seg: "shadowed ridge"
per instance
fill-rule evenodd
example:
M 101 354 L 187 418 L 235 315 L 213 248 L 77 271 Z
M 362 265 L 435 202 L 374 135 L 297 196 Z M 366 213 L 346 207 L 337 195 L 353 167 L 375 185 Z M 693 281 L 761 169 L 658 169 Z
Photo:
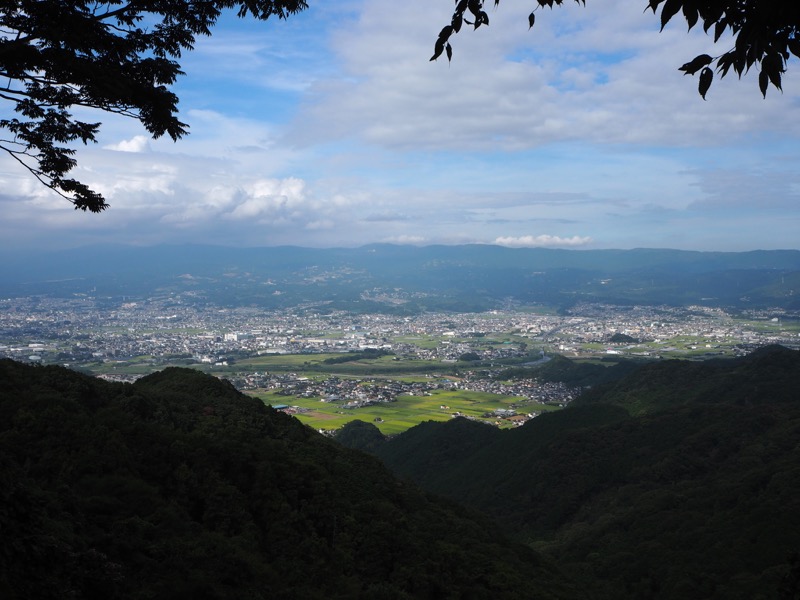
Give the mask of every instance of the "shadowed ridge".
M 777 344 L 760 349 L 742 358 L 699 362 L 672 360 L 644 365 L 616 383 L 589 390 L 574 401 L 575 406 L 596 403 L 605 403 L 623 407 L 633 415 L 641 415 L 683 405 L 702 403 L 719 403 L 733 405 L 742 405 L 787 402 L 797 402 L 800 385 L 800 351 L 788 349 Z
M 671 361 L 644 366 L 606 391 L 591 390 L 592 403 L 582 397 L 560 412 L 539 416 L 521 428 L 504 432 L 488 447 L 460 455 L 456 448 L 448 449 L 453 461 L 434 469 L 426 446 L 404 447 L 402 434 L 379 449 L 390 466 L 396 459 L 408 473 L 420 472 L 418 483 L 491 515 L 515 538 L 528 541 L 567 570 L 600 600 L 634 597 L 663 599 L 716 598 L 748 600 L 757 597 L 777 597 L 784 577 L 796 576 L 797 534 L 800 529 L 800 420 L 798 351 L 773 346 L 737 360 L 699 362 Z
M 382 598 L 570 599 L 584 596 L 533 550 L 511 543 L 476 514 L 427 496 L 412 484 L 398 482 L 374 457 L 341 447 L 293 419 L 233 390 L 228 383 L 189 369 L 172 369 L 132 384 L 108 383 L 57 367 L 32 367 L 1 361 L 0 368 L 0 529 L 4 533 L 0 559 L 0 593 L 10 600 L 69 597 L 114 599 L 177 598 L 323 598 L 327 599 Z

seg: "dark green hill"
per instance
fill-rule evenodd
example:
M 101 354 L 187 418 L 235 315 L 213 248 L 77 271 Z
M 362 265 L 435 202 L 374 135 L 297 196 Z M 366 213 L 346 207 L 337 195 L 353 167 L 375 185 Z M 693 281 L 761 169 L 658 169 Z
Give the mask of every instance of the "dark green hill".
M 371 451 L 375 449 L 386 441 L 386 436 L 374 425 L 357 419 L 346 423 L 338 432 L 336 436 L 337 442 L 346 447 L 358 450 Z
M 800 352 L 790 350 L 780 346 L 768 346 L 738 360 L 713 360 L 698 362 L 670 360 L 643 366 L 617 382 L 588 391 L 575 401 L 576 405 L 595 403 L 613 404 L 624 408 L 633 415 L 648 413 L 674 406 L 701 403 L 722 403 L 734 406 L 767 403 L 771 404 L 797 401 L 800 396 Z
M 639 367 L 642 363 L 625 359 L 604 360 L 605 364 L 592 363 L 575 361 L 556 354 L 540 365 L 529 367 L 513 367 L 502 370 L 498 375 L 498 379 L 505 380 L 513 380 L 533 378 L 551 382 L 561 382 L 571 386 L 580 387 L 593 386 L 619 380 Z
M 612 343 L 621 344 L 635 344 L 640 341 L 628 335 L 617 332 L 608 340 Z
M 628 419 L 627 413 L 620 408 L 604 405 L 592 405 L 542 415 L 519 429 L 500 430 L 485 424 L 461 418 L 442 423 L 430 421 L 410 429 L 380 446 L 373 452 L 399 475 L 410 478 L 432 492 L 456 498 L 470 506 L 477 507 L 511 528 L 516 528 L 532 519 L 531 514 L 540 515 L 549 514 L 555 509 L 543 512 L 540 506 L 531 503 L 531 488 L 540 485 L 535 479 L 541 453 L 551 444 L 556 443 L 573 430 L 581 430 Z M 568 487 L 575 473 L 561 473 L 559 487 Z M 572 494 L 568 488 L 563 494 Z
M 3 599 L 254 598 L 579 598 L 568 583 L 526 546 L 510 544 L 477 516 L 426 496 L 413 485 L 400 483 L 373 457 L 341 447 L 289 417 L 237 392 L 227 383 L 189 369 L 169 369 L 131 384 L 112 384 L 56 367 L 30 367 L 3 359 L 0 364 L 0 592 Z
M 467 429 L 462 423 L 427 424 L 421 432 L 412 429 L 382 445 L 376 453 L 392 468 L 438 493 L 445 494 L 495 517 L 509 532 L 554 558 L 599 598 L 709 598 L 730 599 L 777 598 L 791 570 L 791 555 L 800 545 L 800 352 L 772 346 L 739 360 L 700 363 L 672 361 L 646 365 L 603 392 L 597 389 L 565 410 L 540 416 L 518 430 L 497 431 L 487 443 L 459 445 Z M 800 591 L 795 563 L 794 596 Z

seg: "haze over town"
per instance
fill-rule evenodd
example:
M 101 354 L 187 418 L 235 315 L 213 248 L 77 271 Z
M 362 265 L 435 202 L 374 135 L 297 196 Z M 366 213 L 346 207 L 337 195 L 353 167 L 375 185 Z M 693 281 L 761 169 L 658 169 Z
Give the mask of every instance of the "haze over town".
M 611 0 L 540 11 L 535 28 L 528 32 L 527 9 L 509 1 L 490 11 L 491 25 L 453 38 L 454 59 L 428 62 L 438 30 L 449 21 L 453 2 L 412 0 L 399 6 L 387 0 L 313 3 L 307 12 L 267 24 L 227 17 L 180 60 L 186 74 L 176 84 L 182 119 L 191 125 L 191 135 L 177 143 L 150 139 L 136 122 L 99 115 L 87 115 L 104 122 L 99 145 L 79 149 L 76 176 L 103 192 L 112 208 L 101 215 L 84 215 L 41 186 L 8 157 L 0 157 L 0 249 L 7 250 L 74 247 L 110 241 L 139 244 L 198 242 L 245 246 L 297 245 L 317 247 L 354 246 L 377 242 L 421 244 L 465 243 L 582 248 L 664 247 L 728 251 L 798 247 L 798 102 L 800 87 L 795 60 L 783 79 L 783 94 L 773 89 L 762 99 L 754 76 L 717 78 L 705 102 L 697 95 L 697 78 L 685 77 L 677 67 L 701 52 L 717 55 L 729 46 L 676 21 L 659 34 L 659 21 L 638 2 Z

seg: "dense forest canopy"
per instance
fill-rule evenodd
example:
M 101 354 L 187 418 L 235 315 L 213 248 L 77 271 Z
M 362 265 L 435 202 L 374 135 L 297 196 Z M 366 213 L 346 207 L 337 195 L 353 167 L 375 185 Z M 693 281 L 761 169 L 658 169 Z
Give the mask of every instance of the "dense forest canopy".
M 344 448 L 290 417 L 236 391 L 228 382 L 187 369 L 170 368 L 130 384 L 109 383 L 59 367 L 36 367 L 0 359 L 0 532 L 0 596 L 7 600 L 73 598 L 100 599 L 197 598 L 320 598 L 473 599 L 582 598 L 573 585 L 545 560 L 525 546 L 508 542 L 484 517 L 423 494 L 416 486 L 396 480 L 374 457 Z
M 345 431 L 341 441 L 377 454 L 399 475 L 409 477 L 430 491 L 445 495 L 494 516 L 513 535 L 559 561 L 581 585 L 599 599 L 644 598 L 795 599 L 800 591 L 800 408 L 797 391 L 800 386 L 800 352 L 773 345 L 739 359 L 698 362 L 673 360 L 645 365 L 622 378 L 597 386 L 562 411 L 539 416 L 521 428 L 503 431 L 463 419 L 423 423 L 387 441 L 379 439 L 365 422 Z

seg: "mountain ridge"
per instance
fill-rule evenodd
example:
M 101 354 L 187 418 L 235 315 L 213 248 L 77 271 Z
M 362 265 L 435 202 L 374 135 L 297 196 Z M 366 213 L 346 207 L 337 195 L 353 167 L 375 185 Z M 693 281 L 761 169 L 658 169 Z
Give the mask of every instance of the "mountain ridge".
M 800 592 L 797 564 L 791 558 L 800 548 L 800 400 L 800 351 L 769 346 L 744 358 L 703 362 L 667 361 L 645 365 L 618 381 L 589 391 L 562 411 L 541 415 L 519 429 L 485 432 L 476 429 L 485 425 L 463 421 L 422 424 L 371 449 L 398 475 L 407 477 L 434 493 L 445 495 L 491 515 L 511 534 L 556 559 L 585 586 L 592 586 L 598 598 L 634 597 L 668 599 L 690 598 L 778 598 L 782 584 Z M 478 445 L 460 443 L 472 430 L 489 439 Z
M 779 250 L 724 253 L 657 249 L 611 250 L 579 250 L 536 248 L 510 248 L 489 245 L 429 246 L 374 245 L 355 248 L 318 249 L 289 246 L 246 248 L 194 245 L 165 245 L 148 247 L 95 246 L 50 253 L 11 254 L 0 268 L 0 294 L 11 295 L 90 293 L 99 297 L 191 293 L 195 298 L 227 305 L 293 306 L 311 301 L 354 310 L 484 310 L 497 307 L 510 300 L 521 303 L 544 303 L 566 308 L 580 302 L 595 302 L 687 305 L 700 303 L 739 308 L 777 307 L 800 308 L 800 262 L 800 250 Z M 376 289 L 401 291 L 400 306 L 366 300 L 364 295 Z
M 0 556 L 0 594 L 9 599 L 80 597 L 90 599 L 205 598 L 342 598 L 467 598 L 585 598 L 547 561 L 526 546 L 509 542 L 479 514 L 426 495 L 415 486 L 396 480 L 374 457 L 342 447 L 290 417 L 236 391 L 229 383 L 189 369 L 171 368 L 128 384 L 106 382 L 56 366 L 30 366 L 4 359 L 0 361 L 0 525 L 4 541 Z

